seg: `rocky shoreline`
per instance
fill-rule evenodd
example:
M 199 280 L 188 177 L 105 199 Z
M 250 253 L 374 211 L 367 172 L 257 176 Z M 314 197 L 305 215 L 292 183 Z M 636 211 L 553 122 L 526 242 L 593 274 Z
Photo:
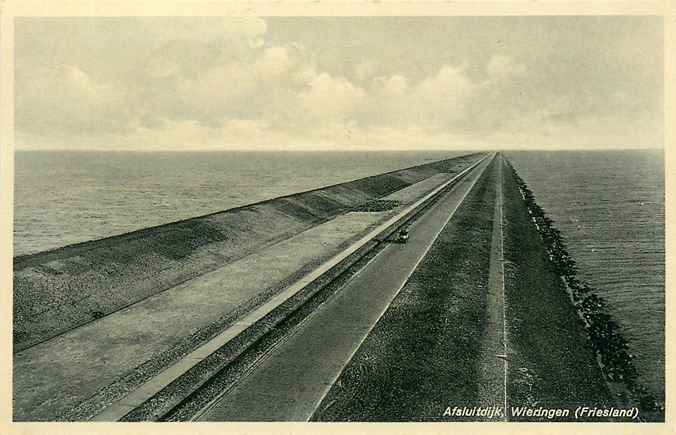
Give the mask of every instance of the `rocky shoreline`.
M 561 277 L 569 297 L 586 329 L 589 341 L 594 351 L 601 371 L 610 389 L 623 405 L 636 406 L 640 409 L 643 421 L 664 421 L 664 404 L 659 401 L 643 386 L 638 381 L 638 372 L 632 361 L 634 357 L 631 353 L 628 342 L 623 336 L 619 325 L 612 315 L 608 304 L 589 283 L 577 278 L 577 266 L 567 249 L 565 238 L 555 226 L 553 221 L 537 203 L 533 192 L 512 166 L 507 163 L 527 208 L 531 220 L 543 242 L 551 265 L 555 273 Z

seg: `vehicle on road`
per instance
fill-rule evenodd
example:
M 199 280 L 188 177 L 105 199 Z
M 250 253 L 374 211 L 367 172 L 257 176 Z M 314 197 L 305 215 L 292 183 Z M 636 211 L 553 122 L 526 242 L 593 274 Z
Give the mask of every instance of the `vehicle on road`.
M 408 228 L 407 228 L 400 230 L 400 231 L 398 235 L 398 240 L 399 242 L 404 244 L 407 243 L 407 242 L 409 238 L 409 232 Z

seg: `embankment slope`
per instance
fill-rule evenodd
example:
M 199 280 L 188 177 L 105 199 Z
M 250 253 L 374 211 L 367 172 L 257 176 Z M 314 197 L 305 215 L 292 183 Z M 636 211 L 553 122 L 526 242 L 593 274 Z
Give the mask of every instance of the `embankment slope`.
M 87 323 L 227 264 L 270 245 L 293 236 L 346 212 L 364 205 L 440 173 L 457 173 L 482 156 L 477 153 L 356 180 L 177 222 L 25 256 L 14 258 L 14 353 L 75 327 Z

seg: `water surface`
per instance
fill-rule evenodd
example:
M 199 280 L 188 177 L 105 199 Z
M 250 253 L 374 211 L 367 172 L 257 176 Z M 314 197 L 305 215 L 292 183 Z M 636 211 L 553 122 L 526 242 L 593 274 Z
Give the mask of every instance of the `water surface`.
M 520 175 L 534 192 L 538 203 L 555 222 L 567 240 L 570 253 L 577 262 L 580 277 L 592 284 L 611 305 L 614 317 L 622 327 L 624 336 L 629 340 L 643 384 L 659 396 L 664 396 L 665 247 L 664 242 L 664 163 L 661 151 L 599 151 L 595 152 L 516 152 L 506 154 Z
M 15 158 L 14 231 L 14 255 L 33 253 L 70 244 L 104 237 L 248 204 L 280 196 L 464 154 L 460 152 L 344 152 L 207 152 L 185 153 L 99 152 L 17 152 Z

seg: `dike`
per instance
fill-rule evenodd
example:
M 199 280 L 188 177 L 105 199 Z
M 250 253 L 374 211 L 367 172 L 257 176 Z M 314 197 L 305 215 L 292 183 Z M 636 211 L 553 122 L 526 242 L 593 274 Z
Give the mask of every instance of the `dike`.
M 481 154 L 471 154 L 450 159 L 399 170 L 265 201 L 245 206 L 97 240 L 72 245 L 44 252 L 14 258 L 13 297 L 13 336 L 15 353 L 150 297 L 189 280 L 214 270 L 278 242 L 282 241 L 352 210 L 369 209 L 381 198 L 440 173 L 457 173 L 479 158 Z

